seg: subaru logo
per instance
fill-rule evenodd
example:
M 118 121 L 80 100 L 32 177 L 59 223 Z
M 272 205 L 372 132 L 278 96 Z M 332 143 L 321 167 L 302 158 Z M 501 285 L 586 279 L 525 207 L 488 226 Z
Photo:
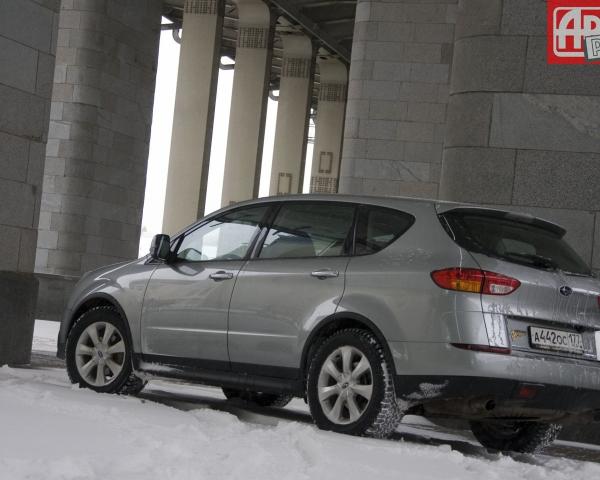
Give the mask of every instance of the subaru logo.
M 572 288 L 567 286 L 561 286 L 559 290 L 562 295 L 564 296 L 568 296 L 572 294 Z

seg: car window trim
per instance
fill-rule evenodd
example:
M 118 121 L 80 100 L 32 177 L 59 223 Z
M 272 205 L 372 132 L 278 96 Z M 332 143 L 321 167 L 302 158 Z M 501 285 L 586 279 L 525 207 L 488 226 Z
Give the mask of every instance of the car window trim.
M 268 233 L 278 214 L 281 208 L 282 202 L 274 202 L 270 204 L 270 208 L 268 214 L 264 220 L 264 222 L 261 226 L 260 232 L 255 240 L 254 244 L 249 252 L 248 258 L 246 260 L 248 261 L 257 259 L 259 254 L 262 249 L 263 245 Z

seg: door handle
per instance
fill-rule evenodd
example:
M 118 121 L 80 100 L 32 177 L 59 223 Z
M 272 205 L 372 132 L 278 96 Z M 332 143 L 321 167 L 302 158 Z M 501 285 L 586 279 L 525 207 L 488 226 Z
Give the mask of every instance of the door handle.
M 340 272 L 329 269 L 321 269 L 323 270 L 318 270 L 311 272 L 311 276 L 319 279 L 334 278 L 338 277 Z
M 213 280 L 218 281 L 232 279 L 234 275 L 230 272 L 222 271 L 217 271 L 217 272 L 210 274 L 209 277 Z

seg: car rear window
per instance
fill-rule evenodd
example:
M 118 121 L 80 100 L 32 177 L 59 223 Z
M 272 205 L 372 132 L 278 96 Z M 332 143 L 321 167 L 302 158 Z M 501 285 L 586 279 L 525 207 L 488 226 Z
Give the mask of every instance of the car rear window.
M 411 227 L 415 220 L 413 216 L 407 213 L 392 209 L 380 207 L 376 207 L 362 206 L 360 209 L 355 241 L 355 255 L 367 255 L 377 253 L 395 241 Z
M 590 275 L 590 268 L 567 243 L 563 238 L 565 231 L 549 223 L 535 219 L 523 219 L 506 212 L 484 212 L 471 209 L 458 209 L 440 214 L 442 223 L 450 235 L 462 247 L 472 252 L 484 254 L 511 262 L 542 269 L 559 269 L 569 273 L 584 275 Z

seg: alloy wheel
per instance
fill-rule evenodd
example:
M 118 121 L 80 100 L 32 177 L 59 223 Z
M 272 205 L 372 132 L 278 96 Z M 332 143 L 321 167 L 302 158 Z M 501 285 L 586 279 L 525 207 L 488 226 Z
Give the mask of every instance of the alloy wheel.
M 326 359 L 321 368 L 318 380 L 318 397 L 323 412 L 330 421 L 339 425 L 345 425 L 356 422 L 362 415 L 368 407 L 373 391 L 373 375 L 370 363 L 366 356 L 357 348 L 346 345 L 336 349 Z
M 123 370 L 126 356 L 126 348 L 123 336 L 117 327 L 107 322 L 95 322 L 85 328 L 79 337 L 76 345 L 75 358 L 78 372 L 82 379 L 89 384 L 98 387 L 106 386 L 113 382 Z

